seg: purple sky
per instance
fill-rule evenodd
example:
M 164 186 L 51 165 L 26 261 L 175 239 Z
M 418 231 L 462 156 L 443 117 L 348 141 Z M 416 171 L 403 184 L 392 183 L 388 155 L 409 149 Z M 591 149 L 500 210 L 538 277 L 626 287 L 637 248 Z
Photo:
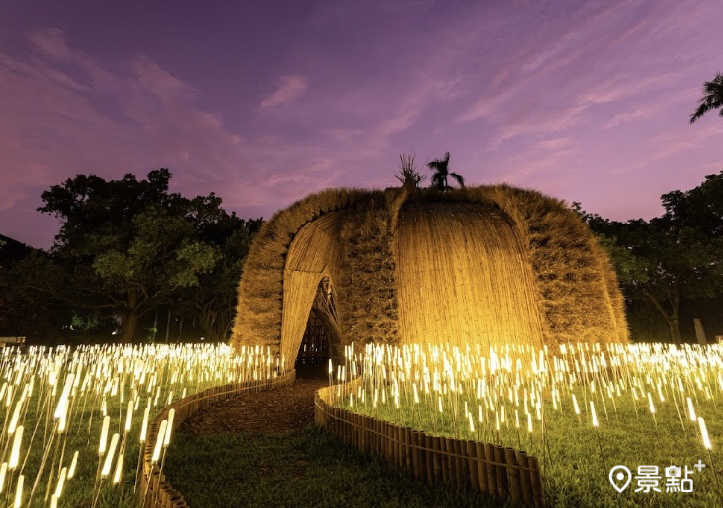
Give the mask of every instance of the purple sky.
M 116 180 L 129 171 L 143 178 L 150 169 L 165 167 L 173 172 L 172 189 L 189 197 L 214 191 L 242 217 L 267 217 L 302 196 L 329 186 L 392 187 L 400 152 L 415 152 L 420 165 L 451 151 L 450 169 L 465 176 L 469 184 L 504 182 L 537 189 L 570 202 L 581 201 L 585 209 L 615 220 L 659 216 L 661 193 L 698 186 L 705 175 L 723 171 L 723 120 L 713 111 L 693 125 L 687 124 L 701 94 L 701 85 L 723 68 L 720 0 L 578 1 L 444 0 L 213 1 L 0 0 L 0 233 L 39 247 L 49 247 L 59 223 L 37 212 L 42 191 L 82 172 Z

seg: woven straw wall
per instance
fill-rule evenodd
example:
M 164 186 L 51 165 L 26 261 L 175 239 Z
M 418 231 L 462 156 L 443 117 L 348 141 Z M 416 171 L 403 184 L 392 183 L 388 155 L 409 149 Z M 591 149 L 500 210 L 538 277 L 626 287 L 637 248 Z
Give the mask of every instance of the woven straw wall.
M 368 200 L 356 203 L 342 226 L 341 236 L 344 247 L 343 271 L 344 275 L 339 294 L 339 311 L 343 322 L 342 333 L 342 345 L 374 341 L 394 344 L 398 342 L 398 324 L 396 270 L 395 260 L 392 251 L 392 225 L 394 212 L 401 202 L 398 198 L 398 192 L 388 191 L 384 193 L 378 192 L 370 195 Z
M 500 185 L 467 188 L 452 198 L 469 202 L 494 203 L 512 218 L 526 243 L 528 258 L 535 274 L 537 298 L 543 317 L 543 333 L 545 345 L 554 346 L 567 341 L 600 342 L 628 342 L 629 335 L 623 307 L 623 298 L 618 286 L 616 276 L 607 255 L 591 231 L 576 213 L 567 207 L 563 201 L 542 194 L 536 191 Z
M 512 221 L 498 209 L 478 204 L 456 203 L 407 204 L 400 212 L 397 232 L 399 323 L 401 340 L 405 342 L 445 342 L 460 346 L 477 343 L 485 347 L 508 343 L 526 343 L 539 348 L 542 344 L 542 322 L 534 291 L 534 277 L 522 243 Z

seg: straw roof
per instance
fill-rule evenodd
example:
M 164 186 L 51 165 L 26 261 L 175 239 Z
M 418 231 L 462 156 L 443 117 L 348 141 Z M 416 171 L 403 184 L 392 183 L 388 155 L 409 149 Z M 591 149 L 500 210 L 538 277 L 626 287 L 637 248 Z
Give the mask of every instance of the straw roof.
M 482 345 L 518 342 L 555 347 L 565 341 L 627 342 L 628 334 L 621 294 L 609 260 L 588 227 L 561 201 L 533 191 L 503 185 L 471 187 L 443 193 L 426 190 L 411 194 L 402 188 L 377 191 L 334 189 L 311 195 L 277 214 L 263 226 L 252 245 L 239 286 L 239 299 L 231 342 L 234 346 L 263 344 L 282 354 L 289 362 L 295 359 L 311 310 L 323 310 L 332 331 L 336 355 L 345 344 L 373 341 L 390 343 L 436 341 Z

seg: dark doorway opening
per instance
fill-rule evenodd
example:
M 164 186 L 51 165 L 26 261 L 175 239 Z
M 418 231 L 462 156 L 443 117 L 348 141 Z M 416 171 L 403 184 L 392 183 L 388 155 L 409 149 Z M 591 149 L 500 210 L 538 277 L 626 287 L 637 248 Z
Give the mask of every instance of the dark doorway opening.
M 319 315 L 318 311 L 312 308 L 307 324 L 303 339 L 297 355 L 296 364 L 300 365 L 327 363 L 330 356 L 329 330 Z
M 329 358 L 337 358 L 335 348 L 339 343 L 339 332 L 336 305 L 335 291 L 328 276 L 324 276 L 319 283 L 313 304 L 308 318 L 304 335 L 295 360 L 295 368 L 297 372 L 297 377 L 320 376 L 328 376 Z
M 317 309 L 312 309 L 308 319 L 306 329 L 296 358 L 295 367 L 297 373 L 297 377 L 308 378 L 323 377 L 328 375 L 328 363 L 331 356 L 330 345 L 331 332 L 320 313 Z

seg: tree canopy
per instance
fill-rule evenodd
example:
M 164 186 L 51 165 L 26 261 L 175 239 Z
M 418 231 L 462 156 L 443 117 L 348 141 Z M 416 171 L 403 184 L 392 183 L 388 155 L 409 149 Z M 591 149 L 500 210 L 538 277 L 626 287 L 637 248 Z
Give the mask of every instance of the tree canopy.
M 206 285 L 219 289 L 226 286 L 218 278 L 232 270 L 240 270 L 247 247 L 242 244 L 248 242 L 259 221 L 245 222 L 233 213 L 229 215 L 221 207 L 221 199 L 213 194 L 190 199 L 169 191 L 170 172 L 166 169 L 151 171 L 143 181 L 129 173 L 119 180 L 106 180 L 94 175 L 79 175 L 43 192 L 41 212 L 53 215 L 62 222 L 51 251 L 70 276 L 66 288 L 48 287 L 48 293 L 84 309 L 91 309 L 105 316 L 121 317 L 121 340 L 127 342 L 137 339 L 138 319 L 162 305 L 190 308 L 193 301 L 202 324 L 209 319 L 203 312 L 218 312 L 218 305 L 228 305 L 228 301 L 220 302 L 217 295 L 211 304 L 202 297 L 208 290 L 198 290 L 202 277 Z M 230 323 L 209 330 L 211 338 L 219 338 L 230 327 Z
M 709 175 L 701 185 L 688 191 L 675 191 L 661 196 L 665 212 L 663 216 L 647 221 L 640 219 L 624 223 L 606 220 L 596 215 L 582 214 L 586 221 L 601 237 L 601 242 L 607 249 L 615 266 L 619 281 L 630 299 L 643 298 L 650 302 L 657 310 L 668 325 L 672 342 L 679 343 L 681 339 L 680 326 L 680 304 L 683 299 L 692 300 L 710 298 L 720 295 L 723 290 L 723 265 L 720 254 L 723 248 L 723 173 Z

